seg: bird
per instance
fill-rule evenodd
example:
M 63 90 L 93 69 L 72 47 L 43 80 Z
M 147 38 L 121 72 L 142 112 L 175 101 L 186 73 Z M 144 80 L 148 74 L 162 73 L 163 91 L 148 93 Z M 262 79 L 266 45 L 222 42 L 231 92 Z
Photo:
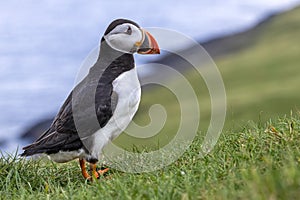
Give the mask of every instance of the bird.
M 92 65 L 87 74 L 72 90 L 61 107 L 49 128 L 33 143 L 24 147 L 21 156 L 25 157 L 42 154 L 46 154 L 53 161 L 59 163 L 63 163 L 78 159 L 82 174 L 85 179 L 91 180 L 94 178 L 98 178 L 109 170 L 108 168 L 97 170 L 97 164 L 102 153 L 102 149 L 111 141 L 120 135 L 129 124 L 137 111 L 139 106 L 141 95 L 141 88 L 137 73 L 133 55 L 134 53 L 143 54 L 160 54 L 160 48 L 155 38 L 146 30 L 142 28 L 134 21 L 127 19 L 116 19 L 110 23 L 100 41 L 100 49 L 98 57 L 94 65 Z M 86 168 L 87 162 L 90 166 L 90 174 Z

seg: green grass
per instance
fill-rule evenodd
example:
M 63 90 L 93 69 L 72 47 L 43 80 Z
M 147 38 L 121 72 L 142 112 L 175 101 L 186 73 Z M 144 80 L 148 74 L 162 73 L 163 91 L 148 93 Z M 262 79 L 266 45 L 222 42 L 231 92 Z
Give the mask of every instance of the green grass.
M 199 134 L 181 158 L 169 166 L 157 171 L 149 173 L 133 174 L 111 170 L 108 175 L 93 183 L 86 182 L 81 176 L 78 163 L 74 161 L 66 164 L 58 164 L 37 160 L 24 160 L 12 157 L 8 158 L 0 157 L 0 199 L 29 199 L 33 198 L 42 199 L 296 199 L 300 194 L 300 115 L 299 111 L 300 103 L 299 87 L 300 79 L 300 38 L 300 7 L 292 11 L 278 16 L 260 28 L 253 44 L 238 52 L 219 58 L 216 62 L 221 72 L 225 84 L 228 101 L 228 110 L 225 128 L 217 144 L 212 152 L 204 158 L 199 157 L 203 136 L 199 133 L 204 133 L 210 117 L 210 106 L 209 95 L 201 77 L 197 76 L 191 72 L 186 73 L 187 78 L 193 83 L 193 87 L 198 90 L 199 103 L 201 107 L 201 126 L 198 130 Z M 117 139 L 116 143 L 129 149 L 132 144 L 141 147 L 146 146 L 151 149 L 157 145 L 158 141 L 166 142 L 173 136 L 179 122 L 178 103 L 170 92 L 161 87 L 144 94 L 139 112 L 135 119 L 138 124 L 147 124 L 150 120 L 148 114 L 148 109 L 153 103 L 165 105 L 168 115 L 168 120 L 164 127 L 157 136 L 145 140 L 133 138 L 124 134 Z M 296 114 L 290 115 L 291 109 Z
M 228 56 L 217 61 L 218 66 L 221 71 L 227 90 L 229 119 L 237 120 L 238 119 L 248 120 L 249 119 L 258 120 L 258 113 L 263 112 L 264 119 L 279 115 L 288 114 L 291 109 L 296 110 L 300 108 L 300 95 L 298 95 L 298 87 L 300 83 L 300 70 L 299 66 L 300 60 L 300 40 L 298 36 L 300 35 L 300 7 L 287 13 L 277 16 L 270 22 L 258 30 L 260 33 L 255 43 L 251 46 L 232 56 Z
M 240 131 L 223 133 L 213 152 L 203 158 L 199 157 L 201 138 L 197 138 L 181 158 L 174 163 L 160 170 L 151 173 L 133 174 L 111 170 L 108 175 L 92 183 L 85 181 L 81 176 L 78 164 L 74 161 L 66 164 L 59 164 L 37 160 L 28 160 L 13 158 L 0 158 L 0 199 L 7 199 L 136 199 L 296 199 L 300 194 L 300 114 L 295 116 L 285 117 L 259 125 L 251 122 Z

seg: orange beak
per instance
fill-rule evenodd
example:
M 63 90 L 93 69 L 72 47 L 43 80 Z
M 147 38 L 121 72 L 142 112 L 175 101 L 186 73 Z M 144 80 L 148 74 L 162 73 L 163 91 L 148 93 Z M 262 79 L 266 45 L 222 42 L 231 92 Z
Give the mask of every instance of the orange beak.
M 148 32 L 142 29 L 143 35 L 144 40 L 138 45 L 138 49 L 137 53 L 142 54 L 160 54 L 160 50 L 157 42 L 152 35 Z

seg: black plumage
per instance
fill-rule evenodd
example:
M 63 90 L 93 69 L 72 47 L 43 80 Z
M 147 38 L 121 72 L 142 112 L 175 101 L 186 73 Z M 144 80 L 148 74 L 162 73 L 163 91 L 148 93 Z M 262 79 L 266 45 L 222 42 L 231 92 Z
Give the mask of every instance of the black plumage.
M 80 138 L 76 125 L 74 121 L 73 110 L 77 109 L 81 111 L 76 113 L 76 120 L 79 120 L 86 135 L 92 134 L 107 123 L 112 116 L 115 105 L 117 100 L 117 96 L 113 94 L 113 88 L 112 83 L 115 79 L 117 77 L 124 72 L 134 68 L 134 59 L 132 54 L 126 53 L 122 53 L 111 48 L 102 37 L 101 42 L 100 54 L 96 62 L 87 75 L 72 91 L 69 95 L 59 111 L 53 122 L 47 131 L 42 134 L 34 143 L 23 148 L 25 150 L 20 156 L 28 156 L 40 153 L 52 154 L 61 151 L 71 151 L 83 148 L 89 154 L 88 150 L 84 146 Z M 138 27 L 139 27 L 136 23 L 129 20 L 119 19 L 121 20 L 116 20 L 109 25 L 104 35 L 108 33 L 118 25 L 124 23 L 131 23 Z M 90 112 L 95 112 L 97 117 L 98 123 L 92 123 Z M 90 102 L 94 102 L 94 104 L 90 104 Z

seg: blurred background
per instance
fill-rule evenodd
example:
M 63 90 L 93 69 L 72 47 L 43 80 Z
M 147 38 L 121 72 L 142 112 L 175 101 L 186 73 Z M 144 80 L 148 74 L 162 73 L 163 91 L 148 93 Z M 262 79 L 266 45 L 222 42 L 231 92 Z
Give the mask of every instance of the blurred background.
M 14 152 L 17 148 L 29 143 L 49 124 L 63 102 L 74 85 L 75 78 L 81 64 L 91 50 L 98 46 L 100 38 L 110 22 L 117 18 L 127 18 L 137 22 L 143 27 L 160 27 L 176 30 L 193 38 L 203 45 L 214 59 L 224 79 L 228 101 L 227 114 L 225 129 L 229 130 L 242 128 L 242 124 L 250 120 L 257 121 L 295 112 L 299 112 L 300 102 L 299 88 L 300 82 L 300 42 L 298 38 L 300 34 L 300 9 L 295 7 L 300 4 L 300 0 L 266 0 L 262 1 L 254 0 L 229 0 L 225 2 L 220 0 L 206 1 L 163 1 L 153 0 L 146 3 L 137 0 L 127 1 L 90 1 L 86 2 L 69 0 L 37 1 L 32 0 L 24 1 L 11 0 L 0 2 L 0 149 L 4 152 Z M 147 108 L 156 98 L 163 104 L 168 98 L 158 98 L 162 93 L 169 94 L 158 89 L 143 97 L 141 108 L 137 116 L 139 123 L 147 123 Z M 209 121 L 209 94 L 204 95 L 199 101 L 204 102 L 201 116 L 204 121 Z M 176 59 L 164 54 L 157 58 L 157 62 L 168 63 L 170 60 L 175 63 Z M 193 73 L 186 70 L 186 74 L 191 82 L 196 82 L 200 77 L 194 77 Z M 178 45 L 178 49 L 192 52 L 192 47 Z M 149 61 L 138 59 L 138 64 Z M 169 124 L 173 128 L 176 120 Z M 148 75 L 141 72 L 141 78 Z M 198 89 L 204 93 L 206 88 Z M 152 76 L 158 72 L 151 72 Z

